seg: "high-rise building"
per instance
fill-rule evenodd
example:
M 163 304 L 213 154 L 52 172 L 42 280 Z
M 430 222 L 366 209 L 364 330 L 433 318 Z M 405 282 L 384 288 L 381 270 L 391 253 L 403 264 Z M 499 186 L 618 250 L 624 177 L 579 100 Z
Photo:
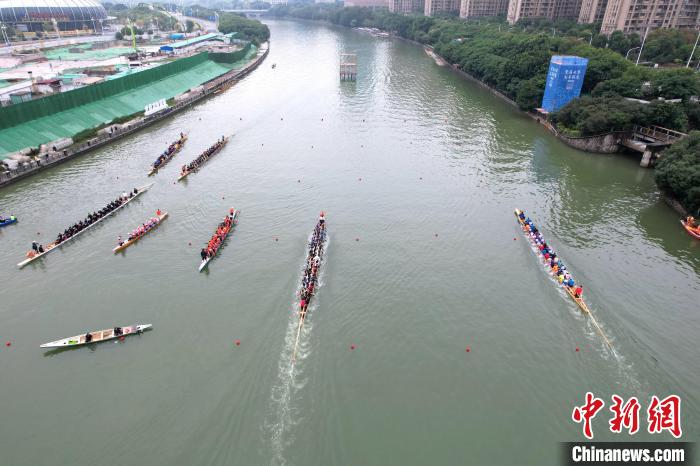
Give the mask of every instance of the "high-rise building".
M 600 33 L 608 35 L 617 29 L 626 33 L 635 33 L 644 34 L 648 27 L 649 31 L 661 28 L 672 28 L 683 29 L 698 28 L 699 22 L 700 0 L 608 0 Z
M 389 9 L 392 13 L 407 14 L 417 12 L 423 12 L 424 8 L 424 0 L 390 0 Z
M 346 0 L 344 3 L 345 6 L 350 7 L 358 7 L 379 8 L 377 9 L 384 8 L 389 8 L 390 0 Z
M 425 16 L 432 16 L 436 13 L 441 12 L 448 12 L 455 11 L 459 9 L 459 5 L 457 0 L 425 0 L 424 5 L 424 12 Z
M 560 19 L 578 19 L 581 7 L 581 0 L 510 0 L 508 6 L 507 19 L 510 24 L 515 24 L 520 18 L 537 18 Z
M 493 17 L 506 15 L 508 11 L 508 0 L 461 0 L 460 11 L 460 18 L 485 17 Z
M 582 2 L 578 20 L 579 23 L 595 23 L 602 22 L 608 2 L 608 0 L 583 0 Z

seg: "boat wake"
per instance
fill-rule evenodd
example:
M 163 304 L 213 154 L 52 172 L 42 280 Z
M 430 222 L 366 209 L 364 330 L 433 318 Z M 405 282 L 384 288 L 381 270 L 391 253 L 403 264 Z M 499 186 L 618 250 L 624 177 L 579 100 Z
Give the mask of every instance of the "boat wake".
M 290 315 L 285 335 L 285 342 L 279 359 L 277 381 L 272 387 L 270 403 L 271 407 L 270 412 L 265 422 L 264 430 L 268 437 L 272 452 L 271 464 L 282 466 L 288 464 L 285 454 L 286 449 L 294 442 L 293 429 L 303 421 L 300 396 L 308 380 L 303 371 L 305 361 L 312 351 L 310 338 L 313 331 L 314 323 L 313 317 L 318 307 L 315 299 L 309 306 L 303 326 L 299 328 L 298 298 L 300 290 L 299 288 L 290 307 Z M 317 289 L 323 287 L 324 281 L 324 268 L 320 268 Z M 323 248 L 325 257 L 328 247 L 329 240 L 327 236 Z M 302 267 L 299 277 L 300 283 L 304 272 Z
M 591 316 L 587 316 L 579 312 L 574 312 L 574 318 L 585 321 L 585 335 L 588 340 L 596 343 L 594 347 L 597 349 L 602 358 L 614 364 L 618 374 L 618 380 L 617 385 L 622 389 L 635 393 L 642 393 L 644 390 L 638 374 L 633 366 L 617 349 L 612 343 L 610 345 L 604 344 L 607 339 L 607 335 L 604 341 L 600 338 L 600 334 L 608 335 L 609 333 L 604 323 L 596 321 L 591 309 Z M 531 241 L 527 241 L 530 248 L 540 261 L 540 265 L 543 271 L 548 275 L 550 280 L 556 285 L 558 292 L 565 301 L 569 302 L 569 297 L 567 293 L 557 281 L 546 265 L 541 261 L 538 249 Z M 615 343 L 615 338 L 611 338 L 610 341 Z

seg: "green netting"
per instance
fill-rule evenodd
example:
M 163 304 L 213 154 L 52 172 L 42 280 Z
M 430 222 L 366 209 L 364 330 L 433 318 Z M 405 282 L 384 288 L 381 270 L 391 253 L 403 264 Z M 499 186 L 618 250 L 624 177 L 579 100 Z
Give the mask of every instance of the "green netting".
M 17 105 L 0 108 L 0 130 L 64 111 L 137 88 L 188 70 L 208 60 L 208 54 L 204 52 L 194 56 L 185 58 L 118 79 L 104 82 L 47 97 Z
M 43 52 L 43 55 L 50 60 L 63 60 L 67 61 L 90 60 L 105 60 L 133 52 L 133 49 L 129 47 L 114 47 L 103 49 L 91 49 L 92 44 L 82 44 L 73 46 L 48 50 Z M 77 53 L 69 52 L 69 49 L 82 49 L 83 53 Z
M 207 54 L 203 53 L 122 78 L 30 102 L 11 106 L 0 109 L 0 123 L 10 117 L 5 112 L 17 107 L 13 113 L 21 116 L 31 113 L 42 112 L 42 116 L 0 130 L 0 160 L 10 153 L 26 147 L 36 147 L 43 143 L 66 137 L 70 137 L 82 131 L 108 123 L 115 119 L 143 111 L 145 105 L 159 100 L 173 97 L 229 71 L 232 66 L 207 59 Z M 71 96 L 67 101 L 44 103 L 52 99 L 68 95 L 82 90 L 77 96 Z M 44 107 L 54 108 L 64 104 L 66 109 L 51 112 L 40 111 Z M 164 78 L 162 69 L 169 66 L 173 69 Z M 20 108 L 39 103 L 30 110 Z M 149 73 L 160 69 L 162 73 Z M 129 85 L 127 81 L 141 84 Z M 122 91 L 109 94 L 114 89 Z
M 209 53 L 209 58 L 218 63 L 225 63 L 231 65 L 235 65 L 237 62 L 246 61 L 252 57 L 256 53 L 257 49 L 249 42 L 244 48 L 236 52 L 232 53 Z

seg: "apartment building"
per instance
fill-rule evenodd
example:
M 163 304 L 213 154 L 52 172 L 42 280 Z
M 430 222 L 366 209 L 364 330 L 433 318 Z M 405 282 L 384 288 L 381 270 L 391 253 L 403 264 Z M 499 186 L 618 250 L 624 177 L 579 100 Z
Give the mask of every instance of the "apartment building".
M 662 28 L 693 29 L 698 28 L 700 5 L 700 0 L 608 0 L 602 20 L 601 33 L 608 35 L 617 29 L 626 33 L 636 33 L 643 35 L 647 29 L 652 30 Z
M 390 0 L 389 6 L 389 10 L 394 13 L 405 14 L 415 13 L 424 11 L 424 0 Z
M 460 11 L 460 17 L 466 19 L 476 17 L 493 17 L 506 15 L 508 11 L 508 0 L 461 0 Z

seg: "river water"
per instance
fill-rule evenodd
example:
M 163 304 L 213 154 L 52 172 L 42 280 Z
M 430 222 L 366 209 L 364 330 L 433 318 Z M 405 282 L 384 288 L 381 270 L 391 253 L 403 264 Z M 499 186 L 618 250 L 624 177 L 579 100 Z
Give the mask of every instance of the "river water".
M 609 403 L 612 393 L 642 401 L 642 431 L 650 396 L 681 395 L 684 439 L 697 439 L 700 431 L 700 352 L 699 348 L 700 244 L 682 232 L 677 216 L 660 200 L 651 171 L 639 168 L 636 156 L 596 155 L 573 150 L 481 88 L 438 66 L 416 45 L 319 24 L 271 20 L 272 48 L 263 66 L 228 91 L 137 135 L 0 190 L 1 213 L 18 215 L 20 224 L 0 230 L 0 420 L 0 465 L 93 464 L 148 465 L 354 465 L 559 464 L 559 442 L 582 440 L 581 426 L 571 422 L 571 410 L 589 390 Z M 20 271 L 15 267 L 34 238 L 48 243 L 58 232 L 129 188 L 146 184 L 146 167 L 181 130 L 191 137 L 175 160 L 154 177 L 152 190 L 71 243 Z M 526 209 L 584 287 L 586 299 L 615 350 L 607 349 L 587 318 L 549 278 L 515 224 L 513 208 Z M 330 239 L 318 291 L 302 333 L 300 355 L 292 368 L 291 352 L 297 320 L 292 314 L 307 240 L 321 209 L 327 212 Z M 133 323 L 153 323 L 154 330 L 122 341 L 60 352 L 43 352 L 38 344 L 83 332 Z M 241 210 L 238 226 L 206 273 L 197 273 L 199 249 L 231 206 Z M 111 254 L 116 238 L 147 219 L 158 207 L 171 217 L 123 255 Z M 224 150 L 184 183 L 174 183 L 179 168 L 223 134 L 235 134 Z M 338 82 L 338 60 L 344 50 L 358 54 L 359 78 L 355 84 Z M 608 405 L 593 422 L 596 440 L 627 440 L 631 437 L 607 431 Z M 639 433 L 632 440 L 670 440 L 671 436 Z

